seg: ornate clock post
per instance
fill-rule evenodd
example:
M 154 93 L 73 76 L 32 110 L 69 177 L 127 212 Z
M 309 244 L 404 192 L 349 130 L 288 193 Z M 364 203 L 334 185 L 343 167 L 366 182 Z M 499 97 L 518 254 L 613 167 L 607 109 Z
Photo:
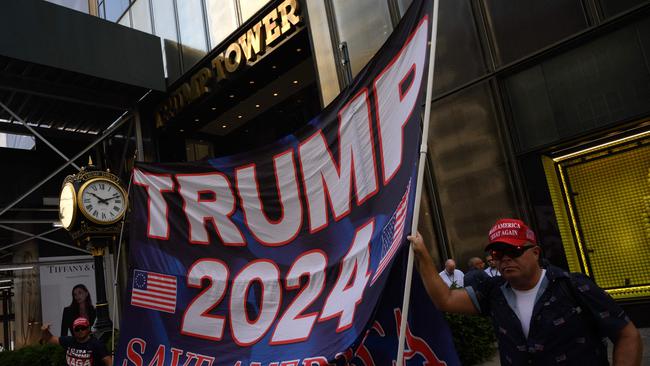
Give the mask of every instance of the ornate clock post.
M 112 330 L 112 322 L 110 318 L 106 295 L 103 262 L 103 257 L 108 246 L 115 242 L 120 231 L 120 221 L 124 216 L 128 207 L 127 194 L 119 178 L 108 171 L 102 171 L 95 168 L 91 162 L 89 166 L 82 168 L 79 173 L 67 176 L 64 180 L 60 196 L 59 214 L 63 227 L 69 231 L 76 244 L 89 249 L 94 258 L 97 303 L 96 308 L 97 315 L 94 327 L 96 335 L 99 339 L 104 340 L 109 337 Z

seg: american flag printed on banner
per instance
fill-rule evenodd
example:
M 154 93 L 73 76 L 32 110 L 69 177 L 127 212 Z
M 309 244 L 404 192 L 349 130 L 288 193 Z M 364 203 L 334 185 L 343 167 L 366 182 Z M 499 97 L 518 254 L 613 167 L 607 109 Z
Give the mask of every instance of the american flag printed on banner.
M 411 180 L 409 179 L 406 190 L 395 211 L 382 230 L 381 237 L 381 259 L 371 281 L 371 285 L 375 282 L 387 266 L 397 251 L 403 238 L 405 222 L 408 206 L 408 201 L 411 185 Z
M 140 270 L 134 271 L 131 305 L 163 312 L 175 313 L 177 294 L 177 278 L 173 276 Z

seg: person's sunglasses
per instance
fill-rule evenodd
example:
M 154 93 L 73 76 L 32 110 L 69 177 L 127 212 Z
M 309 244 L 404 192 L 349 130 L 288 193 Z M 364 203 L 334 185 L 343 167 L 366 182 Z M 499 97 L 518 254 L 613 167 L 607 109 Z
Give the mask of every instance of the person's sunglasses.
M 524 254 L 528 249 L 536 247 L 534 246 L 521 246 L 517 247 L 503 248 L 497 249 L 493 249 L 490 253 L 494 260 L 500 261 L 506 255 L 511 258 L 517 258 Z
M 88 327 L 86 326 L 83 326 L 79 327 L 75 327 L 74 330 L 76 332 L 84 331 L 88 330 Z

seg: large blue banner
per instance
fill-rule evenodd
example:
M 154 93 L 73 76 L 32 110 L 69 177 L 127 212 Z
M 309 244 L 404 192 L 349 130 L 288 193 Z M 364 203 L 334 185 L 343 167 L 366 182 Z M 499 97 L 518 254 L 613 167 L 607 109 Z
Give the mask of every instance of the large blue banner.
M 298 132 L 272 144 L 247 153 L 194 163 L 172 164 L 138 164 L 134 170 L 130 222 L 130 275 L 122 321 L 116 365 L 233 366 L 274 365 L 278 366 L 343 364 L 388 365 L 396 358 L 399 311 L 404 283 L 391 269 L 405 244 L 412 217 L 425 90 L 431 22 L 430 1 L 416 2 L 384 46 L 350 86 L 330 106 Z M 457 364 L 448 331 L 428 300 L 421 297 L 414 300 L 427 305 L 426 318 L 407 335 L 407 363 Z

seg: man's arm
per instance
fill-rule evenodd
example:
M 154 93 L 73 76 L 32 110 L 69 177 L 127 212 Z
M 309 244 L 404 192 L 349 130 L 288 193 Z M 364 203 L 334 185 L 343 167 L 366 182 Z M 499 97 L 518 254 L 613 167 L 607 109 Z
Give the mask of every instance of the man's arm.
M 617 339 L 614 344 L 613 355 L 613 366 L 641 366 L 642 348 L 642 344 L 640 335 L 637 329 L 631 321 L 626 326 L 622 328 Z
M 410 240 L 414 251 L 418 270 L 427 292 L 435 306 L 440 310 L 450 312 L 477 314 L 478 312 L 466 290 L 461 289 L 455 290 L 451 290 L 440 277 L 436 269 L 434 268 L 432 260 L 421 236 L 418 232 L 415 236 L 408 236 L 408 240 Z
M 52 335 L 49 329 L 50 328 L 50 324 L 44 324 L 41 328 L 42 333 L 41 338 L 43 342 L 48 343 L 59 345 L 59 337 Z

